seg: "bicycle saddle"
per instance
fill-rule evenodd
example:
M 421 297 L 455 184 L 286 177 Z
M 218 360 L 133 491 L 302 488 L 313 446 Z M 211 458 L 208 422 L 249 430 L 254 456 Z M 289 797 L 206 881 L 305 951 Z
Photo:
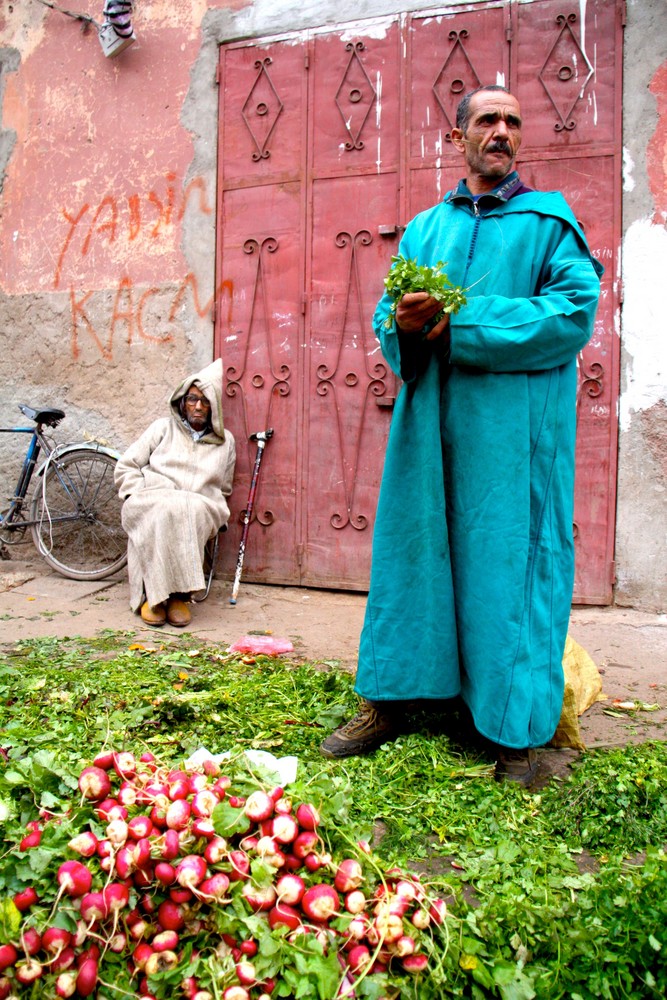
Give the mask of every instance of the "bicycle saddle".
M 65 413 L 58 409 L 47 408 L 43 409 L 35 409 L 30 407 L 25 404 L 19 404 L 19 408 L 24 415 L 38 424 L 45 424 L 51 427 L 56 427 L 59 422 L 65 417 Z

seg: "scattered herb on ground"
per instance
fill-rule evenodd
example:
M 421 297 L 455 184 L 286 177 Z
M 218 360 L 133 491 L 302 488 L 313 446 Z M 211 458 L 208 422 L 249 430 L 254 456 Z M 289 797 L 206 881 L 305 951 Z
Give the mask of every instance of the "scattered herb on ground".
M 390 971 L 366 975 L 355 988 L 356 997 L 473 998 L 499 997 L 509 1000 L 663 998 L 667 993 L 667 748 L 661 743 L 583 755 L 567 781 L 555 781 L 538 794 L 494 782 L 490 757 L 466 740 L 464 723 L 456 741 L 449 736 L 457 719 L 415 718 L 412 730 L 370 756 L 338 762 L 323 760 L 317 749 L 325 733 L 349 715 L 355 704 L 351 675 L 283 658 L 231 656 L 213 645 L 192 645 L 191 635 L 164 644 L 135 644 L 127 633 L 110 633 L 93 640 L 37 640 L 18 643 L 0 655 L 0 807 L 4 844 L 0 878 L 0 951 L 17 936 L 10 903 L 18 892 L 52 883 L 55 861 L 77 856 L 66 848 L 74 818 L 82 818 L 77 776 L 103 748 L 152 754 L 176 769 L 202 745 L 213 754 L 252 748 L 299 757 L 299 794 L 336 803 L 327 819 L 327 849 L 334 858 L 363 840 L 371 843 L 369 883 L 394 869 L 418 873 L 430 896 L 447 899 L 447 920 L 437 933 L 427 969 L 405 978 Z M 313 942 L 301 960 L 305 987 L 324 1000 L 335 997 L 332 969 Z M 46 823 L 39 845 L 20 851 L 20 843 L 43 811 L 61 818 L 61 826 Z M 48 973 L 20 996 L 52 997 L 55 973 Z M 166 971 L 152 983 L 156 997 L 181 995 Z M 272 996 L 302 996 L 302 985 L 285 974 Z M 112 987 L 97 987 L 100 1000 L 124 995 Z M 258 933 L 256 914 L 236 913 Z M 213 981 L 207 987 L 215 1000 L 223 995 Z

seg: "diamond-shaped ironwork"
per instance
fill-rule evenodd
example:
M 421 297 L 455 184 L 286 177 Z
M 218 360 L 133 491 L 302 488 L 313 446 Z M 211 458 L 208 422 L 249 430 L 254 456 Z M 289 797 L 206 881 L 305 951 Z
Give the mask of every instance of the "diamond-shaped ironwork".
M 338 438 L 338 449 L 342 462 L 342 478 L 338 484 L 342 489 L 342 506 L 331 514 L 329 522 L 334 529 L 341 530 L 349 525 L 357 531 L 367 530 L 371 519 L 359 509 L 356 493 L 359 475 L 363 434 L 368 424 L 372 401 L 388 397 L 386 379 L 390 373 L 383 362 L 370 363 L 373 356 L 373 350 L 367 340 L 368 327 L 363 306 L 363 297 L 365 286 L 365 263 L 360 257 L 360 248 L 372 246 L 373 238 L 369 230 L 362 229 L 355 232 L 339 231 L 335 237 L 335 246 L 348 254 L 348 270 L 345 284 L 346 298 L 335 361 L 317 365 L 317 390 L 318 396 L 330 398 L 332 406 Z M 344 347 L 357 355 L 360 337 L 364 370 L 361 370 L 361 359 L 355 360 L 353 369 L 341 365 Z
M 272 62 L 270 56 L 256 61 L 254 65 L 258 72 L 247 98 L 242 107 L 241 114 L 256 147 L 252 154 L 252 160 L 257 161 L 270 157 L 270 151 L 267 146 L 283 108 L 283 104 L 279 97 L 269 74 L 268 69 Z
M 345 46 L 350 55 L 346 69 L 335 96 L 335 101 L 350 139 L 345 142 L 345 150 L 364 149 L 364 143 L 360 136 L 367 118 L 377 99 L 377 94 L 359 56 L 359 52 L 363 51 L 365 47 L 363 42 L 350 42 Z
M 449 41 L 454 43 L 432 87 L 433 93 L 450 129 L 454 126 L 457 106 L 463 96 L 481 85 L 481 80 L 474 68 L 465 48 L 465 41 L 468 37 L 467 28 L 459 31 L 453 30 L 448 34 Z M 450 140 L 451 136 L 448 132 L 445 139 Z
M 576 122 L 572 116 L 576 106 L 583 96 L 594 71 L 590 61 L 571 28 L 577 21 L 577 14 L 571 13 L 567 15 L 557 15 L 556 24 L 560 26 L 559 32 L 539 74 L 539 79 L 560 119 L 554 126 L 556 131 L 572 131 L 576 126 Z

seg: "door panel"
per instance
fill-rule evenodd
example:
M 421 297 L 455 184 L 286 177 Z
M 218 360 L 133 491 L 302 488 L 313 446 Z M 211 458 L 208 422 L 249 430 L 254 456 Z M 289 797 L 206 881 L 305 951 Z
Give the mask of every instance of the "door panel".
M 614 515 L 617 463 L 618 333 L 619 296 L 617 283 L 620 230 L 621 125 L 620 118 L 622 34 L 620 5 L 601 0 L 593 0 L 585 5 L 544 0 L 535 4 L 520 4 L 514 9 L 515 51 L 513 58 L 513 89 L 520 102 L 525 124 L 519 167 L 523 178 L 531 187 L 562 191 L 585 232 L 592 252 L 605 267 L 594 334 L 579 358 L 578 430 L 575 505 L 576 566 L 574 600 L 579 603 L 605 604 L 612 600 L 614 544 Z M 600 192 L 611 210 L 600 211 Z
M 379 234 L 384 221 L 397 219 L 397 176 L 388 173 L 373 177 L 347 177 L 315 181 L 313 193 L 313 231 L 311 273 L 309 379 L 307 389 L 307 432 L 309 443 L 305 482 L 306 546 L 303 583 L 338 587 L 341 576 L 360 590 L 367 586 L 370 567 L 370 540 L 382 466 L 378 458 L 384 454 L 396 381 L 382 357 L 370 323 L 387 267 L 387 255 L 395 248 L 396 238 Z
M 266 448 L 244 573 L 249 580 L 366 590 L 368 583 L 372 530 L 396 381 L 384 362 L 371 330 L 371 317 L 402 228 L 414 214 L 438 202 L 465 172 L 449 137 L 461 94 L 483 83 L 505 83 L 519 98 L 526 123 L 519 172 L 530 186 L 563 191 L 606 270 L 594 337 L 579 359 L 575 600 L 600 604 L 611 600 L 615 497 L 619 290 L 615 281 L 620 234 L 620 1 L 591 0 L 585 5 L 541 0 L 533 3 L 498 2 L 394 17 L 221 47 L 216 352 L 224 359 L 227 423 L 237 437 L 239 455 L 228 544 L 224 546 L 223 569 L 232 572 L 256 447 L 245 440 L 251 432 L 273 426 L 276 434 Z M 600 213 L 600 192 L 615 207 Z
M 306 78 L 304 73 L 305 45 L 281 40 L 262 44 L 247 43 L 230 45 L 221 49 L 220 85 L 224 100 L 220 123 L 220 150 L 221 178 L 225 187 L 251 185 L 288 179 L 301 179 L 306 138 L 304 120 Z
M 410 20 L 409 43 L 410 143 L 409 154 L 412 167 L 435 166 L 444 159 L 453 159 L 460 174 L 461 170 L 460 156 L 452 146 L 450 133 L 455 124 L 457 106 L 464 94 L 483 84 L 498 83 L 505 85 L 509 77 L 509 47 L 505 40 L 505 30 L 508 19 L 508 12 L 502 5 L 439 15 L 412 15 Z M 449 188 L 444 188 L 441 197 Z
M 431 207 L 440 201 L 449 190 L 456 186 L 462 175 L 461 165 L 452 162 L 438 169 L 429 168 L 415 169 L 411 170 L 408 197 L 409 208 L 406 217 L 411 218 L 418 213 Z
M 398 53 L 399 25 L 394 19 L 375 37 L 357 33 L 338 33 L 318 34 L 314 41 L 314 60 L 312 66 L 312 168 L 316 175 L 348 173 L 376 172 L 386 169 L 396 169 L 399 153 L 399 62 Z
M 306 403 L 304 437 L 304 548 L 302 583 L 315 585 L 361 589 L 368 587 L 372 530 L 396 381 L 380 354 L 370 322 L 392 254 L 398 241 L 399 87 L 399 24 L 392 18 L 370 33 L 357 32 L 317 34 L 313 43 L 311 120 L 312 124 L 310 210 L 308 227 L 309 247 L 306 269 L 308 286 Z
M 618 392 L 618 339 L 615 329 L 615 315 L 617 311 L 617 249 L 613 216 L 599 211 L 600 190 L 613 191 L 617 167 L 613 155 L 522 163 L 521 172 L 528 185 L 562 192 L 586 234 L 592 253 L 606 267 L 601 284 L 601 296 L 592 338 L 579 357 L 579 386 L 577 404 L 577 454 L 575 504 L 575 545 L 576 553 L 575 602 L 603 604 L 612 600 L 610 567 L 613 561 L 614 487 L 616 476 L 616 412 Z
M 620 98 L 620 58 L 622 47 L 619 6 L 606 0 L 590 0 L 585 4 L 552 0 L 542 0 L 538 3 L 519 3 L 516 8 L 516 40 L 513 61 L 514 86 L 526 125 L 523 140 L 524 151 L 536 148 L 586 151 L 592 147 L 611 147 L 620 140 L 617 115 Z
M 281 583 L 298 583 L 299 510 L 296 506 L 301 403 L 300 380 L 302 231 L 301 181 L 306 145 L 304 122 L 306 86 L 303 70 L 306 49 L 303 43 L 275 39 L 265 44 L 236 43 L 221 49 L 220 80 L 224 101 L 221 108 L 216 317 L 217 353 L 223 358 L 225 383 L 225 420 L 237 441 L 237 462 L 229 528 L 221 550 L 220 571 L 233 573 L 257 446 L 248 440 L 250 434 L 272 427 L 280 429 L 265 447 L 244 566 L 247 579 L 271 579 Z
M 413 15 L 410 20 L 409 41 L 410 143 L 409 153 L 406 218 L 411 218 L 417 213 L 439 202 L 463 174 L 462 160 L 451 141 L 451 131 L 456 122 L 456 109 L 462 96 L 484 83 L 506 82 L 509 75 L 509 46 L 505 40 L 505 29 L 508 22 L 508 12 L 501 5 L 488 8 L 455 12 L 443 16 Z

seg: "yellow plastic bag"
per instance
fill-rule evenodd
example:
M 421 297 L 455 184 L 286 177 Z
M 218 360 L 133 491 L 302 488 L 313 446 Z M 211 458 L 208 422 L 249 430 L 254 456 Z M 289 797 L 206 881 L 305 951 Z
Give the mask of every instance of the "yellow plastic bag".
M 604 700 L 601 677 L 594 662 L 587 652 L 568 635 L 563 656 L 563 666 L 565 678 L 565 686 L 562 713 L 556 732 L 549 745 L 558 748 L 571 748 L 581 750 L 586 749 L 580 734 L 578 718 L 597 701 Z

